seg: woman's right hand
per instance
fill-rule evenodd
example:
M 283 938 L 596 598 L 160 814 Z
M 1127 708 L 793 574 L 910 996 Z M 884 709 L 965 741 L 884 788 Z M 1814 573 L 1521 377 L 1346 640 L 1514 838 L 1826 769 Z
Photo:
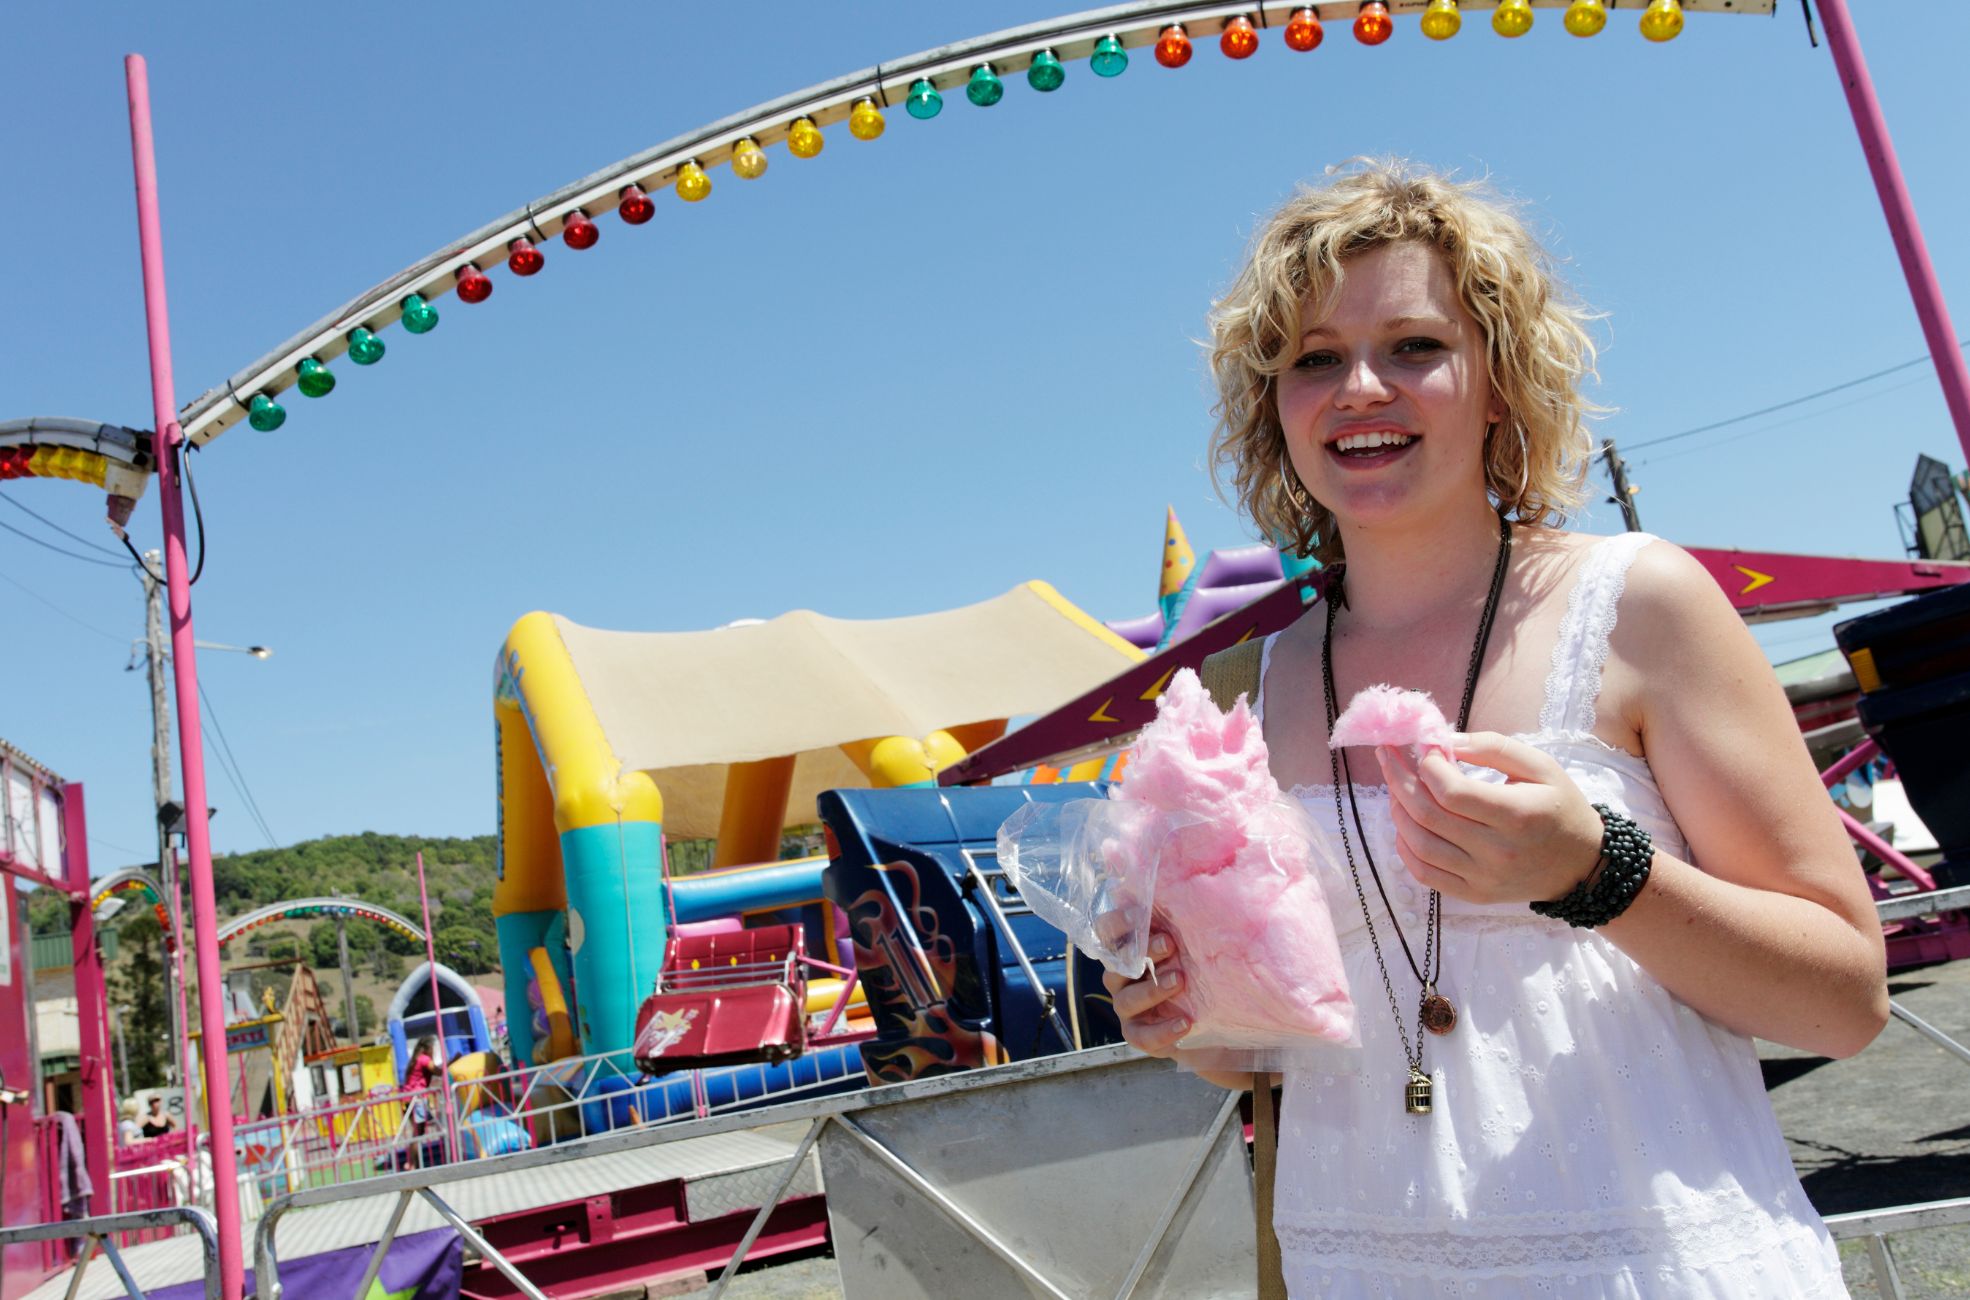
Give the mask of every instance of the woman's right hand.
M 1105 970 L 1102 980 L 1111 997 L 1125 1040 L 1147 1055 L 1167 1058 L 1173 1056 L 1175 1045 L 1191 1027 L 1188 1019 L 1169 1003 L 1184 990 L 1184 979 L 1173 938 L 1159 931 L 1152 933 L 1147 947 L 1154 971 L 1134 980 Z

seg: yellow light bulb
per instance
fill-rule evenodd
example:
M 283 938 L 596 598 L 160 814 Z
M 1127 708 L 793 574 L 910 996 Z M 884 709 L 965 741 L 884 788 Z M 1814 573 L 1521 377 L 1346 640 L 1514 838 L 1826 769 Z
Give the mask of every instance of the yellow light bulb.
M 1495 32 L 1503 37 L 1514 38 L 1524 35 L 1533 26 L 1534 16 L 1529 0 L 1500 0 L 1492 18 L 1492 25 Z
M 1648 40 L 1659 43 L 1674 39 L 1683 30 L 1684 18 L 1679 0 L 1650 0 L 1650 4 L 1640 20 L 1640 32 Z
M 882 135 L 886 125 L 884 115 L 871 99 L 863 99 L 852 108 L 848 121 L 850 132 L 857 139 L 867 141 L 876 139 Z
M 1572 0 L 1563 18 L 1563 25 L 1570 34 L 1582 38 L 1594 36 L 1604 29 L 1608 16 L 1602 0 Z
M 765 153 L 750 136 L 741 139 L 735 146 L 731 159 L 732 170 L 742 179 L 752 180 L 764 175 L 768 167 L 768 159 Z
M 787 141 L 790 152 L 796 157 L 811 158 L 821 153 L 824 147 L 824 138 L 822 132 L 810 118 L 802 117 L 789 128 Z
M 1439 41 L 1446 40 L 1457 34 L 1461 26 L 1461 17 L 1456 0 L 1431 0 L 1419 23 L 1422 33 L 1430 39 Z
M 711 181 L 700 165 L 694 160 L 688 162 L 680 169 L 675 182 L 675 189 L 680 198 L 688 202 L 699 202 L 710 194 L 712 187 Z

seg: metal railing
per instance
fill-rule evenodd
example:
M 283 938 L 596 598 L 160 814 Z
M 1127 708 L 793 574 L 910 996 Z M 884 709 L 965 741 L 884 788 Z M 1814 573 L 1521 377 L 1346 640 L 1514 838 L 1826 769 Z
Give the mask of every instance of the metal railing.
M 70 1300 L 79 1295 L 85 1273 L 99 1247 L 106 1256 L 131 1300 L 145 1300 L 145 1295 L 124 1262 L 113 1237 L 157 1229 L 175 1230 L 180 1224 L 188 1224 L 201 1240 L 205 1300 L 220 1300 L 221 1290 L 218 1263 L 218 1230 L 213 1216 L 199 1207 L 175 1206 L 42 1224 L 0 1227 L 0 1246 L 40 1241 L 83 1241 L 83 1245 L 74 1262 L 65 1296 Z
M 1904 1300 L 1905 1294 L 1888 1240 L 1889 1235 L 1912 1231 L 1970 1224 L 1970 1198 L 1956 1199 L 1829 1216 L 1824 1221 L 1835 1240 L 1864 1240 L 1877 1287 L 1884 1300 Z
M 281 1218 L 293 1210 L 379 1195 L 397 1196 L 387 1226 L 372 1251 L 364 1279 L 374 1278 L 413 1198 L 422 1199 L 529 1300 L 547 1298 L 442 1198 L 438 1187 L 592 1157 L 640 1151 L 682 1139 L 714 1136 L 793 1122 L 805 1122 L 809 1127 L 765 1204 L 761 1205 L 711 1294 L 720 1296 L 797 1175 L 821 1131 L 835 1121 L 859 1140 L 874 1141 L 847 1116 L 858 1110 L 933 1097 L 980 1086 L 981 1072 L 973 1071 L 772 1106 L 725 1111 L 678 1123 L 604 1134 L 590 1140 L 448 1166 L 383 1175 L 359 1184 L 303 1190 L 278 1197 L 267 1205 L 254 1234 L 255 1293 L 260 1300 L 282 1300 L 275 1238 Z M 1097 1069 L 1137 1058 L 1134 1048 L 1119 1044 L 993 1068 L 988 1083 L 1008 1084 L 1049 1075 Z M 367 1288 L 367 1279 L 354 1293 L 361 1296 Z
M 752 1064 L 647 1076 L 626 1063 L 626 1053 L 588 1055 L 451 1083 L 459 1125 L 455 1148 L 441 1083 L 423 1092 L 390 1091 L 240 1125 L 234 1132 L 243 1184 L 250 1181 L 261 1200 L 318 1187 L 369 1181 L 388 1174 L 440 1165 L 454 1149 L 469 1161 L 508 1153 L 513 1146 L 540 1148 L 588 1140 L 603 1134 L 679 1123 L 734 1109 L 751 1108 L 844 1087 L 866 1077 L 858 1053 L 846 1042 L 820 1040 L 792 1064 Z M 416 1119 L 419 1100 L 426 1119 Z

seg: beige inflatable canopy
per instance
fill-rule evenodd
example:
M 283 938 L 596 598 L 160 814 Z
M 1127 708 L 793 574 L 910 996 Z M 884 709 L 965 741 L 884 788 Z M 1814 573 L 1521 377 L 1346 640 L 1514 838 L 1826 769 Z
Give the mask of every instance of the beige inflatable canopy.
M 1141 661 L 1142 653 L 1042 582 L 1032 581 L 982 603 L 942 612 L 884 620 L 841 620 L 802 610 L 759 623 L 685 633 L 617 632 L 584 627 L 556 614 L 530 614 L 514 627 L 502 656 L 501 699 L 522 705 L 552 790 L 560 832 L 627 813 L 620 796 L 598 807 L 567 781 L 599 778 L 610 788 L 630 772 L 646 773 L 657 789 L 664 833 L 671 838 L 725 837 L 737 831 L 727 787 L 755 825 L 767 811 L 760 797 L 781 807 L 763 830 L 813 821 L 815 796 L 825 788 L 902 784 L 927 777 L 1003 731 L 1007 718 L 1046 711 Z

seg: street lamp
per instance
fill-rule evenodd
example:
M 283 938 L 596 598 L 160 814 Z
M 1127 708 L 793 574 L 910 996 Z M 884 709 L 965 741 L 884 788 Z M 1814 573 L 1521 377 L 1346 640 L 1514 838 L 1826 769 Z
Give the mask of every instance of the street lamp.
M 269 658 L 273 652 L 269 646 L 240 646 L 196 640 L 194 644 L 198 649 L 228 651 L 245 653 L 261 660 Z

